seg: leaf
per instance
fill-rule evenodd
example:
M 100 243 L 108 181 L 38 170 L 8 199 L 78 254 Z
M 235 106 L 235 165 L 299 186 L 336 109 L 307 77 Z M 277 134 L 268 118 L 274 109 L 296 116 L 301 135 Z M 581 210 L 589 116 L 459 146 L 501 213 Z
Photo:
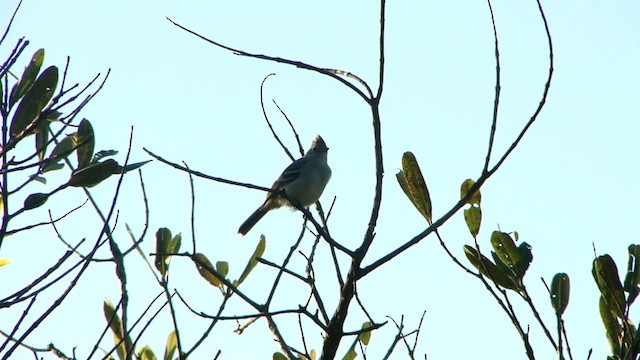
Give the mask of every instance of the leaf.
M 115 308 L 108 297 L 103 303 L 103 310 L 104 314 L 109 326 L 113 333 L 121 337 L 123 336 L 122 325 L 120 319 L 115 310 Z
M 460 193 L 460 197 L 461 199 L 465 197 L 470 190 L 475 184 L 475 183 L 476 182 L 471 179 L 466 179 L 461 185 Z M 473 195 L 467 200 L 466 204 L 475 205 L 480 206 L 481 200 L 481 193 L 479 189 L 473 193 Z
M 164 360 L 172 360 L 175 352 L 177 348 L 177 337 L 175 331 L 172 331 L 168 336 L 165 348 L 165 353 Z
M 487 258 L 483 255 L 478 253 L 477 249 L 465 244 L 464 249 L 465 255 L 474 267 L 480 271 L 485 276 L 492 280 L 498 285 L 504 288 L 518 291 L 518 286 L 512 277 L 499 270 L 499 268 Z
M 222 281 L 211 272 L 215 270 L 212 264 L 209 260 L 204 254 L 200 253 L 195 253 L 195 258 L 199 261 L 194 261 L 196 265 L 198 271 L 202 277 L 214 286 L 222 288 L 223 284 Z
M 140 348 L 137 354 L 138 359 L 141 360 L 155 360 L 157 359 L 151 348 L 147 345 L 143 346 L 145 347 Z
M 17 84 L 12 88 L 9 100 L 9 108 L 12 108 L 14 104 L 30 90 L 33 85 L 43 63 L 45 53 L 44 49 L 38 49 L 33 55 L 30 62 L 25 68 L 22 76 Z
M 160 228 L 156 233 L 156 249 L 155 264 L 156 268 L 160 273 L 163 277 L 166 276 L 171 258 L 171 256 L 161 255 L 164 254 L 169 253 L 168 249 L 169 245 L 172 240 L 172 236 L 171 231 L 167 228 Z
M 95 144 L 95 137 L 93 129 L 91 123 L 87 119 L 83 119 L 78 126 L 78 130 L 74 138 L 77 149 L 78 169 L 83 168 L 90 165 L 94 150 Z
M 494 231 L 491 236 L 491 244 L 500 260 L 521 280 L 524 275 L 522 258 L 519 252 L 509 234 L 497 231 Z
M 43 71 L 22 99 L 13 117 L 10 127 L 11 138 L 14 138 L 19 135 L 24 136 L 29 135 L 33 132 L 27 134 L 21 135 L 33 122 L 37 120 L 41 112 L 53 96 L 58 80 L 58 70 L 56 66 L 51 66 Z
M 122 324 L 120 318 L 116 312 L 114 307 L 110 300 L 111 299 L 106 298 L 103 304 L 103 311 L 106 319 L 108 323 L 109 327 L 114 335 L 114 344 L 119 344 L 116 349 L 119 358 L 124 360 L 126 351 L 126 345 L 124 340 L 123 342 L 123 331 Z
M 410 152 L 405 152 L 402 157 L 402 166 L 403 172 L 410 198 L 418 210 L 431 225 L 432 222 L 432 205 L 428 190 L 415 156 Z
M 356 354 L 354 347 L 350 348 L 348 352 L 347 352 L 343 358 L 343 360 L 353 360 L 357 358 L 357 352 Z
M 476 206 L 469 207 L 471 208 L 463 210 L 465 221 L 470 232 L 473 237 L 476 238 L 479 232 L 482 216 L 482 212 L 480 207 Z
M 399 184 L 399 185 L 407 197 L 415 207 L 419 210 L 417 205 L 412 197 L 410 192 L 409 189 L 407 181 L 403 172 L 404 171 L 400 171 L 396 174 L 396 178 Z
M 368 345 L 369 342 L 371 337 L 371 331 L 367 331 L 362 333 L 358 336 L 360 341 L 365 345 Z M 365 330 L 371 328 L 372 324 L 369 322 L 364 322 L 361 328 L 361 330 Z
M 76 149 L 74 138 L 76 134 L 72 134 L 67 136 L 56 145 L 51 153 L 49 157 L 44 163 L 41 173 L 45 173 L 53 170 L 57 170 L 65 166 L 59 163 Z
M 124 166 L 123 171 L 125 173 L 137 169 L 150 162 L 151 162 L 151 160 L 147 160 L 147 161 L 140 162 L 132 164 L 127 164 L 129 165 Z
M 36 134 L 35 146 L 38 156 L 39 160 L 41 161 L 45 158 L 47 146 L 48 146 L 49 134 L 48 124 L 43 125 L 47 128 L 42 130 L 43 131 L 38 131 Z
M 558 316 L 562 316 L 567 307 L 569 302 L 570 292 L 570 285 L 569 276 L 565 273 L 559 273 L 554 276 L 551 285 L 550 293 L 552 305 Z
M 639 286 L 640 282 L 640 245 L 631 244 L 628 248 L 628 260 L 627 273 L 625 277 L 623 289 L 628 293 L 627 302 L 630 306 L 632 304 L 638 295 L 640 290 Z
M 257 258 L 261 257 L 265 251 L 266 245 L 266 240 L 264 236 L 265 235 L 261 235 L 259 242 L 244 270 L 239 279 L 236 285 L 239 285 L 246 279 L 258 262 Z
M 611 352 L 614 354 L 620 354 L 621 345 L 623 336 L 622 335 L 623 331 L 621 325 L 614 316 L 610 310 L 610 308 L 605 300 L 603 296 L 600 296 L 599 305 L 599 309 L 602 321 L 604 326 L 606 330 L 607 339 L 610 347 Z
M 84 168 L 80 169 L 73 173 L 68 183 L 70 186 L 79 187 L 91 187 L 95 186 L 112 175 L 121 173 L 122 168 L 114 159 L 108 159 L 103 162 L 93 164 Z
M 6 265 L 10 263 L 10 260 L 5 258 L 0 258 L 0 267 Z
M 31 194 L 25 199 L 24 204 L 24 209 L 27 210 L 34 209 L 43 205 L 48 200 L 49 194 L 39 193 L 34 193 L 32 194 Z
M 216 269 L 217 273 L 226 278 L 227 274 L 228 274 L 229 266 L 228 262 L 224 261 L 220 261 L 216 262 Z
M 620 319 L 624 319 L 625 307 L 626 303 L 625 302 L 623 289 L 619 279 L 616 265 L 613 259 L 608 255 L 602 255 L 593 260 L 592 274 L 603 298 L 612 313 Z
M 277 352 L 273 354 L 272 359 L 275 360 L 288 360 L 288 358 L 283 354 L 279 352 Z

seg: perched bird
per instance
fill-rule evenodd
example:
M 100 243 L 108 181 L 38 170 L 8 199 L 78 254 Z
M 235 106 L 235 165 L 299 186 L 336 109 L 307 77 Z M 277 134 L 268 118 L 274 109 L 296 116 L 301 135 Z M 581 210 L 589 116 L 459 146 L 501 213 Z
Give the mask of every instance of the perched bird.
M 295 202 L 299 202 L 303 206 L 308 206 L 316 202 L 321 195 L 331 176 L 331 170 L 327 163 L 327 154 L 328 148 L 319 134 L 313 141 L 310 148 L 302 158 L 296 160 L 287 167 L 280 176 L 273 184 L 271 189 L 279 191 L 283 190 L 288 198 Z M 269 192 L 263 204 L 241 224 L 237 233 L 245 235 L 268 211 L 279 208 L 285 205 L 293 207 L 291 203 L 277 192 Z

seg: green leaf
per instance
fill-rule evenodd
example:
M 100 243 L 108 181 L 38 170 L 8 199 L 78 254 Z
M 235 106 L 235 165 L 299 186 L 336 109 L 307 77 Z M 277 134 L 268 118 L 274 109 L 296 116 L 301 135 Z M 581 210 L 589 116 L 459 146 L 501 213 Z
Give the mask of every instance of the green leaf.
M 283 354 L 279 352 L 277 352 L 273 354 L 272 359 L 275 360 L 288 360 L 288 358 Z
M 79 187 L 92 187 L 98 184 L 112 175 L 121 173 L 122 168 L 114 159 L 108 159 L 103 162 L 94 164 L 78 170 L 73 173 L 68 183 L 70 186 Z
M 165 348 L 165 353 L 164 360 L 172 360 L 175 352 L 177 348 L 177 337 L 175 331 L 172 331 L 168 336 Z
M 208 258 L 204 254 L 200 253 L 196 253 L 194 257 L 198 260 L 194 262 L 198 271 L 202 277 L 214 286 L 222 288 L 224 284 L 219 278 L 214 275 L 215 270 L 212 264 Z
M 479 232 L 482 216 L 482 212 L 480 206 L 473 206 L 463 211 L 465 221 L 470 232 L 473 237 L 476 238 Z
M 496 265 L 483 255 L 478 253 L 478 252 L 475 248 L 465 244 L 464 249 L 465 255 L 474 267 L 480 271 L 483 275 L 492 280 L 498 285 L 504 288 L 518 291 L 519 287 L 513 278 L 501 271 Z
M 41 112 L 53 96 L 58 80 L 58 70 L 56 66 L 51 66 L 43 71 L 41 75 L 36 80 L 33 85 L 22 99 L 13 117 L 10 127 L 10 131 L 12 139 L 22 134 L 31 124 L 37 120 Z M 29 133 L 25 134 L 21 136 L 29 135 L 35 131 L 35 129 Z
M 125 358 L 126 350 L 126 345 L 124 340 L 123 342 L 123 331 L 122 324 L 120 318 L 116 312 L 115 308 L 108 297 L 103 304 L 103 310 L 105 317 L 112 332 L 114 336 L 114 344 L 119 344 L 116 349 L 118 356 L 121 360 Z
M 258 244 L 239 279 L 237 285 L 241 284 L 248 276 L 258 263 L 258 258 L 262 256 L 265 250 L 266 246 L 266 240 L 264 236 L 265 235 L 261 235 L 260 240 Z
M 628 248 L 628 262 L 627 273 L 625 277 L 624 284 L 624 291 L 628 292 L 627 302 L 630 306 L 632 304 L 638 295 L 640 290 L 639 286 L 640 282 L 640 245 L 631 244 Z
M 569 276 L 565 273 L 557 273 L 552 280 L 550 292 L 551 300 L 552 305 L 558 316 L 562 316 L 567 307 L 569 302 L 570 292 L 570 285 Z
M 506 274 L 507 274 L 515 279 L 515 275 L 512 269 L 503 262 L 494 250 L 491 253 L 493 261 L 500 271 Z
M 147 345 L 143 346 L 145 347 L 140 348 L 137 354 L 138 359 L 141 360 L 155 360 L 157 359 L 151 348 Z
M 217 273 L 226 278 L 227 274 L 228 274 L 229 266 L 228 262 L 224 261 L 220 261 L 216 262 L 216 269 Z
M 95 137 L 93 129 L 91 123 L 87 119 L 83 119 L 78 126 L 78 130 L 74 138 L 77 149 L 78 167 L 79 169 L 90 165 L 94 150 L 95 144 Z
M 406 187 L 408 190 L 410 199 L 419 211 L 431 225 L 432 221 L 432 206 L 430 196 L 425 182 L 415 156 L 410 152 L 405 152 L 402 157 L 402 166 L 404 177 L 406 181 Z
M 509 234 L 498 231 L 494 231 L 491 236 L 491 244 L 500 260 L 521 280 L 524 275 L 524 269 L 521 255 L 519 251 Z
M 354 347 L 353 347 L 351 348 L 350 348 L 348 352 L 347 352 L 343 358 L 343 360 L 353 360 L 357 358 L 357 354 L 355 351 Z
M 30 178 L 41 183 L 46 185 L 47 182 L 45 177 L 44 177 L 37 175 L 33 174 L 35 175 L 31 175 Z
M 39 161 L 42 161 L 45 157 L 49 138 L 49 134 L 48 123 L 44 123 L 45 129 L 36 133 L 35 147 L 38 154 Z
M 603 296 L 601 296 L 599 302 L 599 309 L 602 321 L 604 326 L 606 330 L 606 334 L 607 338 L 610 348 L 611 352 L 615 355 L 620 355 L 621 351 L 620 352 L 623 339 L 623 332 L 621 324 L 617 320 L 614 315 L 610 310 L 610 308 Z
M 150 162 L 151 162 L 151 160 L 147 160 L 147 161 L 140 162 L 132 164 L 127 164 L 129 165 L 124 166 L 123 171 L 125 173 L 137 169 Z
M 32 194 L 31 194 L 25 199 L 24 204 L 24 209 L 27 210 L 34 209 L 41 206 L 46 203 L 47 199 L 48 201 L 49 194 L 39 193 L 34 193 Z
M 9 99 L 9 108 L 12 108 L 14 104 L 30 90 L 33 85 L 43 63 L 45 53 L 44 49 L 38 49 L 33 55 L 30 62 L 25 68 L 22 76 L 17 84 L 12 89 Z
M 167 228 L 160 228 L 156 233 L 156 248 L 155 265 L 157 269 L 163 277 L 167 274 L 171 257 L 172 256 L 162 255 L 163 254 L 169 253 L 168 249 L 172 240 L 172 236 L 171 231 Z
M 371 337 L 371 331 L 367 331 L 362 333 L 358 336 L 360 341 L 365 345 L 368 345 L 369 342 Z M 371 328 L 372 324 L 369 322 L 364 322 L 361 328 L 361 330 L 365 330 Z
M 470 190 L 475 184 L 475 183 L 476 182 L 471 179 L 466 179 L 461 185 L 460 193 L 460 197 L 461 199 L 465 197 Z M 480 206 L 481 200 L 481 193 L 479 189 L 474 192 L 474 194 L 467 200 L 467 204 Z
M 49 157 L 44 163 L 41 173 L 45 173 L 53 170 L 57 170 L 65 166 L 60 162 L 69 155 L 75 150 L 75 142 L 74 140 L 75 134 L 70 134 L 72 135 L 67 136 L 56 145 L 51 153 Z
M 624 319 L 625 308 L 626 306 L 623 289 L 618 276 L 617 266 L 612 258 L 608 255 L 604 255 L 596 258 L 593 263 L 592 274 L 597 284 L 601 294 L 605 302 L 608 306 L 611 312 L 620 319 Z
M 397 180 L 399 185 L 407 197 L 415 207 L 419 210 L 417 205 L 411 195 L 408 185 L 407 181 L 403 172 L 404 171 L 400 171 L 396 174 L 396 178 Z

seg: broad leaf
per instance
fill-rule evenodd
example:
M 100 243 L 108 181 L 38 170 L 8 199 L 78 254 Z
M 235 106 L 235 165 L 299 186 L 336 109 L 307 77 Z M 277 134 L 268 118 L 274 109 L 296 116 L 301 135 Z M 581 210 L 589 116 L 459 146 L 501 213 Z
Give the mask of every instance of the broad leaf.
M 597 284 L 603 298 L 610 311 L 616 316 L 621 319 L 625 319 L 625 310 L 626 306 L 623 289 L 618 276 L 617 266 L 612 258 L 608 255 L 602 255 L 593 260 L 592 274 Z
M 475 183 L 476 182 L 471 179 L 466 179 L 461 185 L 460 193 L 460 197 L 461 199 L 465 197 L 470 190 L 475 184 Z M 471 205 L 475 205 L 479 206 L 481 202 L 481 193 L 479 189 L 478 188 L 471 196 L 467 201 L 466 203 Z
M 430 197 L 427 186 L 415 157 L 411 152 L 405 152 L 402 157 L 402 166 L 403 172 L 410 198 L 419 211 L 425 218 L 430 225 L 432 221 L 432 206 Z
M 640 284 L 640 245 L 631 244 L 628 248 L 628 262 L 627 273 L 625 277 L 624 284 L 624 289 L 628 294 L 628 304 L 631 305 L 634 301 L 638 295 L 640 290 L 639 286 Z
M 360 334 L 358 335 L 359 339 L 364 345 L 368 345 L 371 337 L 371 331 L 367 331 Z M 365 330 L 371 328 L 372 326 L 373 325 L 369 322 L 364 322 L 361 328 L 361 330 Z
M 565 273 L 557 273 L 552 280 L 550 292 L 551 300 L 552 305 L 556 312 L 557 316 L 562 316 L 569 302 L 570 292 L 570 285 L 569 276 Z
M 473 206 L 468 209 L 464 209 L 464 218 L 468 228 L 472 236 L 476 238 L 479 232 L 482 216 L 482 212 L 480 206 Z
M 76 134 L 72 134 L 67 136 L 63 139 L 56 145 L 48 158 L 44 163 L 41 173 L 45 173 L 53 170 L 57 170 L 65 166 L 61 164 L 61 161 L 73 152 L 76 148 L 74 138 Z
M 34 209 L 39 207 L 46 203 L 47 199 L 48 201 L 49 194 L 41 193 L 34 193 L 32 194 L 31 194 L 25 199 L 24 204 L 24 209 L 27 210 Z
M 524 274 L 522 259 L 519 251 L 509 234 L 497 231 L 494 231 L 491 236 L 491 244 L 500 260 L 521 280 Z
M 38 119 L 41 112 L 53 96 L 58 80 L 58 70 L 56 66 L 51 66 L 43 71 L 33 85 L 22 99 L 13 117 L 10 127 L 10 131 L 12 139 L 23 133 L 33 123 Z M 24 135 L 29 135 L 35 131 L 35 127 L 30 133 Z
M 74 172 L 71 178 L 68 182 L 70 186 L 79 187 L 91 187 L 95 186 L 112 175 L 121 173 L 122 168 L 114 159 L 108 159 L 103 162 L 94 164 L 78 170 Z
M 478 252 L 475 248 L 465 244 L 464 249 L 465 255 L 474 267 L 480 271 L 483 275 L 492 280 L 498 285 L 504 288 L 518 291 L 518 286 L 514 279 L 509 275 L 500 270 L 496 265 L 483 255 L 478 253 Z
M 173 356 L 177 348 L 177 337 L 175 331 L 172 331 L 168 336 L 165 348 L 165 353 L 164 360 L 173 360 Z
M 208 258 L 204 254 L 200 253 L 196 253 L 195 256 L 196 260 L 194 262 L 200 275 L 211 284 L 217 287 L 221 287 L 224 285 L 221 280 L 212 273 L 216 271 L 215 270 L 212 264 Z
M 258 258 L 262 256 L 265 250 L 266 246 L 266 240 L 264 236 L 265 235 L 261 235 L 260 240 L 253 253 L 243 272 L 237 282 L 237 285 L 241 284 L 248 276 L 258 263 Z
M 79 169 L 90 165 L 93 155 L 95 144 L 95 137 L 93 129 L 91 123 L 87 119 L 83 119 L 80 123 L 75 138 L 74 138 L 77 149 L 78 167 Z
M 17 84 L 12 89 L 9 99 L 9 108 L 12 108 L 14 104 L 28 92 L 33 85 L 43 63 L 45 53 L 44 49 L 38 49 L 33 55 L 30 62 L 25 68 L 21 78 Z
M 163 277 L 167 274 L 171 258 L 171 256 L 162 254 L 170 253 L 169 248 L 172 241 L 172 236 L 171 231 L 167 228 L 160 228 L 156 233 L 156 248 L 155 265 L 157 269 Z

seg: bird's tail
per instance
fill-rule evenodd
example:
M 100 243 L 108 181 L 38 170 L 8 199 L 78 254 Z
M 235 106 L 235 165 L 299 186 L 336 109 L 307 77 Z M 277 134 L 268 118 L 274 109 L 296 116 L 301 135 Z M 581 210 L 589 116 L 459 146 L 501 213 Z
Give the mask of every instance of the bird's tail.
M 264 217 L 264 216 L 270 209 L 264 206 L 260 207 L 243 222 L 238 229 L 238 233 L 244 236 L 252 229 L 256 223 Z

